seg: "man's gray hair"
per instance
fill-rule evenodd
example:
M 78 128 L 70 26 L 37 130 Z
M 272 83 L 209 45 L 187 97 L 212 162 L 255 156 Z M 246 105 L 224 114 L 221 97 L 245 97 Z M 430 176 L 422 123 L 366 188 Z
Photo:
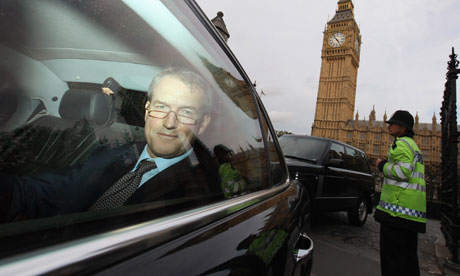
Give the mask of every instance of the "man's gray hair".
M 205 80 L 198 74 L 186 69 L 177 67 L 171 67 L 163 70 L 155 76 L 149 86 L 148 93 L 148 98 L 150 102 L 153 97 L 154 92 L 159 82 L 166 76 L 170 76 L 179 80 L 185 84 L 190 86 L 192 93 L 196 88 L 204 93 L 205 101 L 203 105 L 203 114 L 207 114 L 211 112 L 213 105 L 211 89 Z

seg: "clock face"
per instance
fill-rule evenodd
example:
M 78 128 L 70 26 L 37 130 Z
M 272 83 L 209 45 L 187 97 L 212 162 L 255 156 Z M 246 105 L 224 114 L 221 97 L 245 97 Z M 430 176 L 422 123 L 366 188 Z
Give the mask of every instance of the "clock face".
M 333 47 L 340 47 L 345 41 L 345 35 L 342 33 L 337 32 L 337 33 L 332 34 L 330 38 L 329 39 L 329 45 Z
M 355 48 L 356 52 L 359 52 L 359 42 L 357 38 L 355 40 Z

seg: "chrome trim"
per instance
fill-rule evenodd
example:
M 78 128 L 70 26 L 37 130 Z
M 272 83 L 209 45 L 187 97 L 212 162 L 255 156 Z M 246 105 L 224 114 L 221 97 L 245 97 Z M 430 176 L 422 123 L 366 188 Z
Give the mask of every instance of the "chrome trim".
M 372 176 L 372 174 L 362 172 L 354 170 L 346 169 L 343 168 L 331 167 L 329 165 L 328 169 L 332 171 L 341 172 L 352 172 L 350 173 L 360 175 L 367 176 Z
M 314 244 L 313 240 L 305 233 L 303 232 L 299 234 L 299 239 L 307 239 L 310 246 L 307 248 L 298 248 L 294 253 L 294 257 L 297 263 L 301 261 L 310 260 L 313 256 Z
M 77 274 L 79 269 L 84 269 L 84 267 L 77 264 L 89 261 L 93 258 L 100 257 L 112 251 L 124 249 L 144 243 L 148 239 L 147 247 L 154 248 L 157 242 L 162 240 L 169 236 L 172 231 L 179 234 L 192 231 L 213 221 L 226 217 L 231 214 L 270 198 L 288 188 L 290 183 L 287 179 L 284 184 L 276 186 L 266 190 L 260 191 L 239 197 L 163 218 L 153 220 L 100 234 L 53 246 L 17 256 L 11 257 L 0 261 L 0 275 L 33 275 L 49 273 L 75 264 L 74 270 L 69 270 Z M 182 232 L 177 230 L 182 228 Z

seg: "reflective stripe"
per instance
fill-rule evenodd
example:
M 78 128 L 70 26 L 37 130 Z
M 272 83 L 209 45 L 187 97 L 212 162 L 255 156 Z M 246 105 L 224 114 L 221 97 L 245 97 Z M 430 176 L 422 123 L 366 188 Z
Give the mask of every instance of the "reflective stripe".
M 409 170 L 412 171 L 413 169 L 412 165 L 409 163 L 401 162 L 397 162 L 396 164 Z
M 394 168 L 395 171 L 398 177 L 402 180 L 408 180 L 408 177 L 405 176 L 403 172 L 402 172 L 400 167 L 399 165 L 395 165 Z
M 412 173 L 412 178 L 416 178 L 425 179 L 424 174 L 420 172 L 416 172 L 418 171 Z
M 388 163 L 387 170 L 387 176 L 392 176 L 391 170 L 394 164 L 390 163 L 389 165 Z
M 421 211 L 415 210 L 400 206 L 391 204 L 383 201 L 379 201 L 379 206 L 388 210 L 413 217 L 424 218 L 426 217 L 426 213 Z
M 426 187 L 422 185 L 413 183 L 413 184 L 406 182 L 398 181 L 386 178 L 384 180 L 384 184 L 401 187 L 401 188 L 415 190 L 421 191 L 426 193 Z
M 399 140 L 398 138 L 398 141 L 402 141 L 406 143 L 411 151 L 412 151 L 412 152 L 415 157 L 415 151 L 409 143 L 410 142 L 408 142 L 405 140 L 400 138 Z

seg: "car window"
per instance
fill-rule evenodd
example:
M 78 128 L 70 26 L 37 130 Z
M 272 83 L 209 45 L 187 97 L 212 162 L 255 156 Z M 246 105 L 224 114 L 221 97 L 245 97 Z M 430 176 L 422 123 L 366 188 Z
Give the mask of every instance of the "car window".
M 365 173 L 369 173 L 369 167 L 367 162 L 363 153 L 349 147 L 346 147 L 347 158 L 348 168 L 351 170 L 353 170 Z
M 366 173 L 370 173 L 370 170 L 368 162 L 364 154 L 365 153 L 360 152 L 359 157 L 360 171 Z
M 338 159 L 346 161 L 345 160 L 345 151 L 344 146 L 333 142 L 328 152 L 328 156 L 329 160 L 332 159 Z
M 269 154 L 270 167 L 270 172 L 272 184 L 278 184 L 285 180 L 287 176 L 285 172 L 287 171 L 284 168 L 285 164 L 281 162 L 282 158 L 280 158 L 280 151 L 277 145 L 276 141 L 274 137 L 277 137 L 273 133 L 272 127 L 270 128 L 265 116 L 261 116 L 261 120 L 263 125 L 264 132 L 266 136 L 266 144 Z
M 0 239 L 22 235 L 29 248 L 40 245 L 111 229 L 122 225 L 160 217 L 240 196 L 269 187 L 270 183 L 264 137 L 249 82 L 238 70 L 231 59 L 203 28 L 202 23 L 179 3 L 167 1 L 10 1 L 1 7 L 0 23 L 5 31 L 0 42 L 0 100 L 9 108 L 3 110 L 0 122 L 0 176 L 2 185 L 0 199 Z M 272 134 L 269 130 L 266 134 L 270 151 L 275 152 Z M 279 165 L 274 165 L 274 182 L 282 178 Z M 14 243 L 9 243 L 3 254 L 16 250 Z M 270 154 L 271 163 L 280 164 L 276 154 Z
M 282 149 L 284 155 L 290 157 L 295 157 L 308 160 L 314 162 L 318 162 L 323 156 L 327 146 L 328 146 L 328 142 L 325 140 L 311 138 L 307 137 L 293 136 L 282 136 L 279 138 L 279 142 Z
M 350 170 L 359 171 L 360 171 L 360 159 L 359 152 L 349 147 L 344 147 L 346 148 L 345 161 L 345 165 L 344 167 Z

